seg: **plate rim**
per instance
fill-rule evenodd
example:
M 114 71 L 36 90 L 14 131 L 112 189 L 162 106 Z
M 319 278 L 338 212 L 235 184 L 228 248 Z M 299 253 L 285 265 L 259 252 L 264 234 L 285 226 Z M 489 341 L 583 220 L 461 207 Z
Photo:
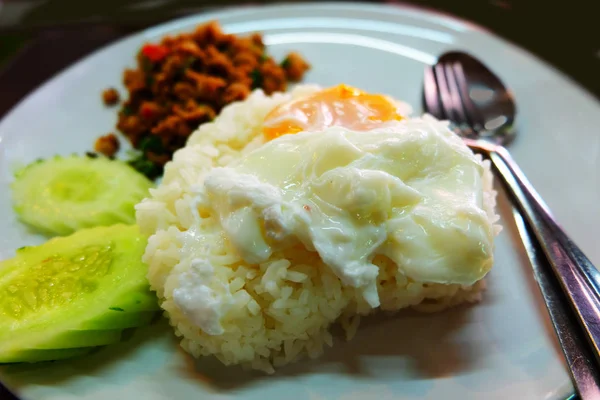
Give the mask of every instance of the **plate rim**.
M 257 4 L 230 6 L 198 12 L 164 21 L 133 32 L 102 45 L 72 62 L 61 69 L 27 93 L 0 118 L 0 131 L 5 121 L 13 117 L 14 113 L 27 101 L 37 93 L 43 91 L 48 86 L 98 54 L 107 51 L 123 42 L 134 39 L 143 39 L 145 35 L 153 36 L 152 31 L 158 29 L 168 31 L 178 30 L 178 26 L 183 27 L 208 21 L 217 18 L 229 18 L 251 12 L 286 10 L 310 7 L 314 9 L 350 9 L 384 13 L 388 15 L 393 14 L 438 23 L 442 21 L 462 25 L 466 30 L 480 32 L 520 53 L 536 63 L 541 68 L 545 68 L 553 73 L 552 79 L 562 79 L 564 83 L 577 89 L 586 100 L 594 102 L 600 107 L 600 101 L 587 89 L 573 78 L 542 58 L 521 46 L 481 25 L 467 19 L 425 6 L 403 3 L 387 3 L 351 2 L 347 1 L 339 2 L 330 1 L 317 3 L 304 1 L 292 3 Z M 0 393 L 4 394 L 1 388 L 5 388 L 16 399 L 20 399 L 4 385 L 0 379 Z M 576 398 L 576 393 L 566 396 L 566 400 Z
M 280 9 L 289 9 L 309 7 L 318 9 L 337 8 L 344 8 L 367 9 L 371 11 L 386 11 L 405 16 L 407 13 L 420 19 L 457 23 L 471 30 L 485 34 L 533 60 L 542 67 L 552 71 L 558 78 L 562 79 L 600 107 L 600 100 L 584 86 L 572 77 L 537 55 L 518 44 L 473 21 L 430 7 L 405 3 L 372 3 L 364 1 L 327 1 L 321 2 L 299 1 L 301 2 L 287 3 L 257 4 L 227 6 L 221 9 L 213 9 L 179 17 L 158 23 L 128 34 L 102 45 L 77 59 L 59 70 L 31 90 L 2 115 L 0 119 L 0 127 L 32 96 L 62 76 L 96 55 L 114 46 L 131 39 L 142 36 L 157 28 L 173 30 L 176 25 L 183 25 L 194 21 L 198 23 L 216 18 L 224 18 L 241 14 L 246 11 L 255 12 L 267 9 L 275 10 Z

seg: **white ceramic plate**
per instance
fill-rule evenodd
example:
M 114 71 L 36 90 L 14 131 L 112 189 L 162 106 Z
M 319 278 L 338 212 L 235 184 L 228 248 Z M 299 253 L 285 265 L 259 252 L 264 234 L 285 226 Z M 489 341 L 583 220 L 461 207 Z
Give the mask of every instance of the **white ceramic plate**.
M 100 90 L 120 82 L 123 68 L 134 64 L 134 54 L 144 41 L 157 39 L 166 34 L 187 31 L 207 19 L 218 18 L 229 33 L 263 31 L 270 51 L 278 58 L 291 50 L 298 50 L 314 64 L 306 79 L 326 86 L 346 82 L 368 90 L 387 93 L 410 102 L 419 110 L 423 67 L 447 49 L 465 49 L 485 61 L 514 91 L 519 111 L 517 123 L 520 134 L 510 151 L 571 235 L 595 263 L 600 264 L 600 247 L 596 245 L 600 214 L 600 183 L 598 176 L 600 109 L 598 102 L 565 77 L 522 50 L 473 25 L 441 15 L 408 8 L 337 3 L 240 9 L 216 14 L 194 16 L 149 29 L 103 49 L 72 66 L 30 95 L 0 123 L 0 258 L 10 257 L 16 248 L 42 241 L 16 222 L 9 203 L 9 186 L 11 166 L 56 154 L 80 153 L 92 147 L 94 138 L 113 129 L 117 112 L 101 105 Z M 193 361 L 182 352 L 166 323 L 138 331 L 133 339 L 82 359 L 45 365 L 9 367 L 1 371 L 2 379 L 26 399 L 281 399 L 422 399 L 426 398 L 495 399 L 562 399 L 573 391 L 568 374 L 512 220 L 509 205 L 502 194 L 499 203 L 505 229 L 497 241 L 496 264 L 488 279 L 489 288 L 481 304 L 434 315 L 402 314 L 392 318 L 376 317 L 364 323 L 357 337 L 349 343 L 340 340 L 321 360 L 300 362 L 268 377 L 222 366 L 211 360 Z

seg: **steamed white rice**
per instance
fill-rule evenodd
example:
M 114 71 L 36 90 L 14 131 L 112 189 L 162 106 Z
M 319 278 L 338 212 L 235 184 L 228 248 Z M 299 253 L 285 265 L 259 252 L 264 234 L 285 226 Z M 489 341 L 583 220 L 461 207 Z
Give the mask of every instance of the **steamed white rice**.
M 266 96 L 260 91 L 255 91 L 244 101 L 228 105 L 213 122 L 202 125 L 189 139 L 186 147 L 176 152 L 172 161 L 166 167 L 162 183 L 151 192 L 151 196 L 136 207 L 138 225 L 150 238 L 143 260 L 149 265 L 148 279 L 178 336 L 182 337 L 181 346 L 195 357 L 213 355 L 227 365 L 238 364 L 272 373 L 275 367 L 295 361 L 304 356 L 316 357 L 322 354 L 324 347 L 333 345 L 329 327 L 338 321 L 346 331 L 349 338 L 356 332 L 360 317 L 373 311 L 352 288 L 346 287 L 320 259 L 317 254 L 298 246 L 274 253 L 267 262 L 257 265 L 247 264 L 235 251 L 215 222 L 215 217 L 193 207 L 191 189 L 202 183 L 207 171 L 216 166 L 224 166 L 265 143 L 260 126 L 267 113 L 279 104 L 321 88 L 311 85 L 301 85 L 289 93 Z M 442 310 L 460 303 L 478 301 L 484 285 L 483 280 L 471 286 L 450 285 L 416 282 L 407 279 L 389 259 L 378 256 L 373 262 L 380 267 L 378 290 L 382 309 L 392 311 L 408 307 L 427 312 Z M 231 294 L 232 304 L 221 321 L 225 333 L 218 335 L 209 335 L 193 324 L 173 301 L 173 292 L 180 284 L 180 277 L 190 269 L 190 254 L 201 254 L 209 260 L 218 278 Z M 495 213 L 496 194 L 493 188 L 489 162 L 477 157 L 483 167 L 484 207 L 491 223 L 497 223 L 498 217 Z M 193 240 L 185 234 L 191 227 L 202 233 Z M 401 105 L 408 114 L 411 107 Z M 496 233 L 501 229 L 495 224 Z

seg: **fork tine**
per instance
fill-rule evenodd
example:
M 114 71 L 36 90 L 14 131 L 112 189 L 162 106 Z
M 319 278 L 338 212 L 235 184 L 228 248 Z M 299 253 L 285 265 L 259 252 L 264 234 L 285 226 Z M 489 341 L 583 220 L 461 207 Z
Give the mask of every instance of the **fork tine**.
M 457 83 L 458 91 L 460 94 L 461 101 L 466 112 L 466 118 L 469 122 L 472 128 L 476 131 L 483 129 L 484 125 L 480 114 L 474 105 L 471 99 L 467 82 L 462 64 L 456 61 L 452 66 L 453 74 Z
M 439 119 L 443 119 L 445 118 L 441 107 L 438 89 L 434 73 L 431 66 L 426 66 L 424 73 L 424 86 L 423 97 L 425 109 L 428 113 Z
M 452 121 L 456 121 L 456 116 L 454 112 L 454 108 L 452 104 L 452 98 L 448 86 L 447 80 L 445 75 L 444 66 L 438 63 L 434 67 L 433 69 L 437 86 L 439 92 L 441 103 L 441 107 L 446 118 Z
M 460 125 L 468 124 L 468 120 L 464 106 L 463 102 L 461 99 L 461 94 L 453 68 L 453 64 L 444 64 L 444 69 L 446 80 L 448 85 L 450 101 L 450 105 L 448 105 L 452 107 L 456 120 L 453 121 L 457 124 Z

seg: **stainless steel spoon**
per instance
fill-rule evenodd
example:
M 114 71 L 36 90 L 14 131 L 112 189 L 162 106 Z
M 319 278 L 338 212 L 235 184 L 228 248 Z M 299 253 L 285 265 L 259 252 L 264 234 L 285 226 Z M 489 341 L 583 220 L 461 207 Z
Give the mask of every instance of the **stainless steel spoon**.
M 423 100 L 426 111 L 438 118 L 450 120 L 458 132 L 472 149 L 488 157 L 501 178 L 540 245 L 588 340 L 597 363 L 600 363 L 600 273 L 556 221 L 549 210 L 504 146 L 508 144 L 515 136 L 513 125 L 516 113 L 515 104 L 511 94 L 496 75 L 474 57 L 462 52 L 449 52 L 441 56 L 436 64 L 425 69 Z M 600 390 L 596 376 L 590 376 L 591 371 L 578 364 L 576 358 L 563 344 L 563 349 L 578 389 L 583 398 L 600 399 Z M 552 311 L 553 305 L 547 303 L 559 340 L 563 343 L 564 336 L 570 334 L 557 326 Z

